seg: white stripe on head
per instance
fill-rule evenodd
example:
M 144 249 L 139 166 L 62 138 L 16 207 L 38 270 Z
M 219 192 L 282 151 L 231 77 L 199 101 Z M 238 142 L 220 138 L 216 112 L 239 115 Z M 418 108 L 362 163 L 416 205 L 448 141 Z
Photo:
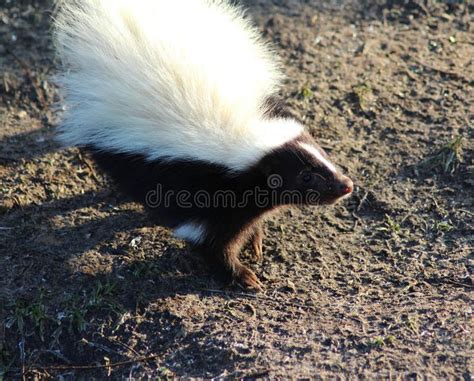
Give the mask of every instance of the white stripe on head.
M 206 229 L 204 224 L 192 222 L 187 222 L 189 223 L 184 223 L 178 226 L 174 231 L 174 235 L 178 238 L 197 244 L 203 242 L 206 236 Z
M 300 142 L 299 145 L 309 153 L 312 155 L 323 165 L 330 171 L 334 173 L 338 172 L 334 165 L 327 160 L 321 153 L 318 149 L 311 145 L 306 143 Z

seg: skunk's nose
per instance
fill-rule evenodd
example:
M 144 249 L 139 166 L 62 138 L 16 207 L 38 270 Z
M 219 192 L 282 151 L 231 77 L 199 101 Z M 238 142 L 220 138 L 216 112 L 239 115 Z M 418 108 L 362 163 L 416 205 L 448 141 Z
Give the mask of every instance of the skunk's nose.
M 352 193 L 353 189 L 353 184 L 352 180 L 345 176 L 343 176 L 343 178 L 339 181 L 337 186 L 336 189 L 339 195 L 342 196 Z

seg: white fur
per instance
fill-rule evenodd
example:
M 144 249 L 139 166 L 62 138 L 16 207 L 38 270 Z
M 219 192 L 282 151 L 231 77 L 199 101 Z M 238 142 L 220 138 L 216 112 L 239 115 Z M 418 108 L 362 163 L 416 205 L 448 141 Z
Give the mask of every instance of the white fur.
M 320 162 L 330 171 L 334 173 L 338 172 L 334 165 L 330 162 L 314 147 L 308 144 L 300 142 L 299 145 L 309 153 L 312 155 Z
M 197 244 L 203 242 L 206 236 L 206 228 L 204 224 L 197 223 L 193 222 L 189 222 L 179 225 L 174 231 L 174 235 L 178 238 Z
M 74 145 L 92 145 L 107 151 L 145 154 L 148 159 L 186 159 L 202 160 L 223 165 L 234 171 L 243 170 L 271 150 L 298 136 L 302 131 L 302 126 L 292 120 L 264 120 L 264 99 L 276 91 L 281 76 L 270 50 L 261 40 L 257 32 L 244 18 L 241 10 L 228 4 L 226 0 L 61 0 L 55 23 L 55 42 L 66 69 L 59 79 L 66 91 L 67 112 L 60 137 L 63 142 Z

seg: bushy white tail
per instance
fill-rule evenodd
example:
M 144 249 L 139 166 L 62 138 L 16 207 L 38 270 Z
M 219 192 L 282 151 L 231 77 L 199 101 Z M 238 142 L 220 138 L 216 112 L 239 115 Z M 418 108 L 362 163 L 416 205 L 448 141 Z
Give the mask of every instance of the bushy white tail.
M 296 136 L 302 127 L 293 121 L 265 121 L 262 116 L 264 99 L 277 90 L 280 74 L 275 64 L 275 58 L 243 16 L 242 11 L 221 0 L 61 0 L 55 22 L 55 41 L 65 69 L 59 79 L 66 91 L 67 112 L 60 136 L 65 143 L 76 145 L 90 145 L 109 151 L 142 154 L 149 158 L 186 159 L 202 160 L 224 165 L 233 170 L 241 170 L 256 161 L 265 152 Z

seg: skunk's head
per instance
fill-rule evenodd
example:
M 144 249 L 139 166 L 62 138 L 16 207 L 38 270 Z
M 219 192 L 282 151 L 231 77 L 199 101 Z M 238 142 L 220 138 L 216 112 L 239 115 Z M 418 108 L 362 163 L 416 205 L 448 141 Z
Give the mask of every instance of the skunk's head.
M 318 146 L 310 135 L 306 133 L 267 155 L 262 162 L 263 168 L 267 178 L 267 186 L 279 193 L 281 199 L 278 203 L 287 204 L 310 204 L 314 205 L 331 204 L 349 196 L 353 190 L 353 182 L 346 176 L 342 174 L 338 168 L 330 162 L 327 155 L 322 148 Z

